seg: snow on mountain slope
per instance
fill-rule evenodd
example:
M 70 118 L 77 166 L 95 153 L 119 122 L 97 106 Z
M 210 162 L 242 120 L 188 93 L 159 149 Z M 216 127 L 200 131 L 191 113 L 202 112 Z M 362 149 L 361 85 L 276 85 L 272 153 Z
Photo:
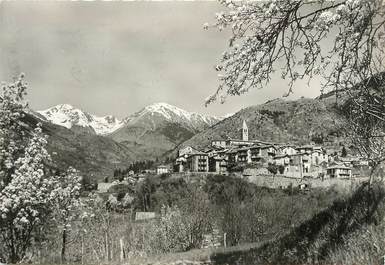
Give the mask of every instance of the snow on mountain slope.
M 124 122 L 127 126 L 140 124 L 150 126 L 156 128 L 159 123 L 165 120 L 169 122 L 176 123 L 183 125 L 195 131 L 199 131 L 205 128 L 213 125 L 219 121 L 220 119 L 212 116 L 208 116 L 192 112 L 187 111 L 167 103 L 155 103 L 145 107 L 138 112 L 126 118 Z
M 209 116 L 187 111 L 167 103 L 156 103 L 145 107 L 141 110 L 129 116 L 122 121 L 119 120 L 113 116 L 100 117 L 87 113 L 68 104 L 61 104 L 45 110 L 37 111 L 37 113 L 43 116 L 49 121 L 55 124 L 63 126 L 70 129 L 74 126 L 79 126 L 92 129 L 96 134 L 103 135 L 110 134 L 121 128 L 128 126 L 139 126 L 151 129 L 155 129 L 166 121 L 166 122 L 179 124 L 184 127 L 192 131 L 197 132 L 212 126 L 222 119 L 213 116 Z
M 55 124 L 63 126 L 69 129 L 76 125 L 78 126 L 92 128 L 95 132 L 97 134 L 103 135 L 108 134 L 120 128 L 123 124 L 121 121 L 112 116 L 99 117 L 85 112 L 72 106 L 68 104 L 61 104 L 45 110 L 39 111 L 36 112 L 46 117 L 45 118 L 49 121 Z

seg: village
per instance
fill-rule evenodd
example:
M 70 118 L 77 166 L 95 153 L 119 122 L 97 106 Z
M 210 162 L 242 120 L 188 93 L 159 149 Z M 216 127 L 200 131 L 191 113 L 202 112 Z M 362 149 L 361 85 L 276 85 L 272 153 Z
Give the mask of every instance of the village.
M 323 147 L 312 144 L 298 146 L 291 144 L 286 144 L 270 143 L 257 140 L 249 139 L 249 130 L 246 121 L 242 123 L 240 139 L 212 140 L 211 145 L 202 150 L 198 150 L 193 147 L 189 146 L 180 149 L 173 168 L 173 172 L 210 172 L 218 174 L 228 174 L 238 168 L 254 168 L 254 174 L 271 174 L 294 178 L 349 179 L 361 176 L 363 171 L 369 169 L 369 162 L 361 157 L 357 156 L 350 156 L 333 151 L 324 149 Z M 156 173 L 164 173 L 168 172 L 167 166 L 159 166 Z
M 299 145 L 284 143 L 275 143 L 257 140 L 249 138 L 249 130 L 247 122 L 243 120 L 239 126 L 239 139 L 218 139 L 212 140 L 210 145 L 201 149 L 191 146 L 185 146 L 179 149 L 174 159 L 168 158 L 164 164 L 159 164 L 144 165 L 142 169 L 131 170 L 127 169 L 122 171 L 117 175 L 107 177 L 104 182 L 100 182 L 97 189 L 99 193 L 110 194 L 116 185 L 129 184 L 134 185 L 154 176 L 168 175 L 175 179 L 182 178 L 189 182 L 194 182 L 205 178 L 209 175 L 222 175 L 242 178 L 257 186 L 275 189 L 286 189 L 293 187 L 301 189 L 316 188 L 329 188 L 333 186 L 343 190 L 350 190 L 363 182 L 367 181 L 367 177 L 371 169 L 369 161 L 356 154 L 349 154 L 344 146 L 336 146 L 328 148 L 311 143 L 304 145 Z

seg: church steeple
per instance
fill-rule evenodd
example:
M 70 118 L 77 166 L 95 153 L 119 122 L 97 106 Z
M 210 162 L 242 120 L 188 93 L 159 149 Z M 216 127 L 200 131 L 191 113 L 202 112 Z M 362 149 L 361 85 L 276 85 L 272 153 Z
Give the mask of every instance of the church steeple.
M 245 120 L 243 120 L 242 131 L 242 140 L 244 141 L 248 141 L 249 137 L 248 139 L 248 128 Z

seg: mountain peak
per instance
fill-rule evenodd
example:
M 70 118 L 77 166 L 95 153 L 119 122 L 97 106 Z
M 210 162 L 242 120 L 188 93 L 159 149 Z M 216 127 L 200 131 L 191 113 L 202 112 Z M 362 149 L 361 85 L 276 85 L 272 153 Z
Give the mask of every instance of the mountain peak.
M 152 121 L 150 122 L 151 126 L 155 126 L 154 120 L 159 119 L 163 119 L 169 122 L 181 124 L 195 131 L 199 131 L 208 126 L 211 126 L 220 120 L 215 117 L 203 115 L 195 112 L 190 112 L 165 102 L 157 102 L 159 103 L 154 103 L 143 108 L 143 109 L 127 119 L 131 123 L 136 123 L 141 120 Z M 148 116 L 148 118 L 144 118 Z
M 158 103 L 153 103 L 153 104 L 146 106 L 149 107 L 156 107 L 154 108 L 159 107 L 157 108 L 162 107 L 171 108 L 176 107 L 168 103 L 162 102 L 156 102 Z
M 52 108 L 56 108 L 64 110 L 72 110 L 76 108 L 69 104 L 58 104 L 60 105 L 56 105 L 56 106 Z
M 188 113 L 188 112 L 180 108 L 170 104 L 162 102 L 158 102 L 160 103 L 154 103 L 145 107 L 145 109 L 152 111 L 167 110 L 169 110 L 179 112 L 184 112 Z
M 110 133 L 118 128 L 122 125 L 122 122 L 117 119 L 113 116 L 109 115 L 110 116 L 100 117 L 88 113 L 76 108 L 69 104 L 60 104 L 45 110 L 37 111 L 39 114 L 43 115 L 46 119 L 55 124 L 63 126 L 69 129 L 76 125 L 77 126 L 92 128 L 96 134 L 100 134 L 102 135 Z
M 98 134 L 104 135 L 109 134 L 120 128 L 126 124 L 131 125 L 136 124 L 140 124 L 154 128 L 163 121 L 180 124 L 193 131 L 200 131 L 217 123 L 221 119 L 211 116 L 209 116 L 187 111 L 180 108 L 164 102 L 158 102 L 147 106 L 138 112 L 129 116 L 122 121 L 111 115 L 101 117 L 87 113 L 69 104 L 60 104 L 46 110 L 36 111 L 42 115 L 49 121 L 55 124 L 70 128 L 74 126 L 78 126 L 90 128 Z

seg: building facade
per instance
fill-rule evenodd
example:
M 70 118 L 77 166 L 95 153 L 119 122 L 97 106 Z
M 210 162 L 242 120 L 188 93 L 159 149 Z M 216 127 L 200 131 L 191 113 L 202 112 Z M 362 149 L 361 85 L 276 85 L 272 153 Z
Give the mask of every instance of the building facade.
M 198 153 L 194 153 L 187 157 L 186 163 L 186 167 L 187 171 L 194 172 L 208 172 L 209 166 L 208 155 L 202 152 Z

